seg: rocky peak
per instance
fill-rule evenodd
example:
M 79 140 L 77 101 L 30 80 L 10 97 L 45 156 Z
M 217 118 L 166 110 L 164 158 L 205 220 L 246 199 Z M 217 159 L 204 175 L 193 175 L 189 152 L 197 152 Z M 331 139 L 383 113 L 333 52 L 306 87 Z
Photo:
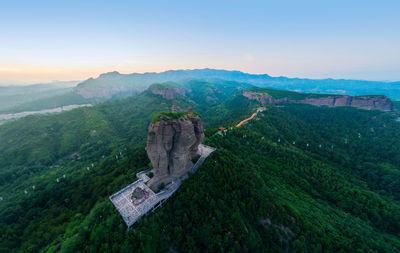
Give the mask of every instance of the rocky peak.
M 252 91 L 243 91 L 242 94 L 244 96 L 251 100 L 255 100 L 259 102 L 263 105 L 264 105 L 267 103 L 272 103 L 272 97 L 267 93 L 258 92 Z
M 103 79 L 107 79 L 118 78 L 122 75 L 117 71 L 111 71 L 113 72 L 109 72 L 101 74 L 100 74 L 98 78 Z
M 149 128 L 146 150 L 149 158 L 153 166 L 153 177 L 147 184 L 152 188 L 156 190 L 159 184 L 171 182 L 175 178 L 183 176 L 192 168 L 193 164 L 192 159 L 198 154 L 198 146 L 204 138 L 203 125 L 202 119 L 192 111 L 187 112 L 169 112 L 161 113 L 155 117 Z

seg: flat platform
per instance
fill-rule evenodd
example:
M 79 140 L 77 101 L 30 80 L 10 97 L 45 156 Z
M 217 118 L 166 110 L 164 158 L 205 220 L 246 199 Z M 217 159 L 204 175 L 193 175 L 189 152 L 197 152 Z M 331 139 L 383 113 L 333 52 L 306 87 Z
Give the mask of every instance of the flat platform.
M 159 202 L 159 198 L 142 180 L 138 180 L 129 185 L 118 192 L 109 197 L 110 199 L 121 215 L 124 221 L 127 225 L 129 227 L 136 222 L 139 217 L 146 213 L 155 205 Z M 148 197 L 141 204 L 135 205 L 130 198 L 132 193 L 136 187 L 140 187 L 149 193 Z
M 178 178 L 166 185 L 165 189 L 161 191 L 156 194 L 145 184 L 149 179 L 146 174 L 151 170 L 147 170 L 137 173 L 138 180 L 132 183 L 109 197 L 110 200 L 116 208 L 121 215 L 128 228 L 134 224 L 139 218 L 147 213 L 159 203 L 164 200 L 169 198 L 181 185 L 181 180 L 185 179 L 188 176 L 186 175 L 181 178 Z M 196 172 L 198 168 L 204 161 L 204 160 L 216 149 L 205 145 L 201 144 L 200 143 L 198 152 L 201 156 L 194 166 L 192 167 L 191 172 Z M 131 199 L 131 196 L 133 192 L 138 186 L 149 193 L 147 198 L 139 203 L 134 204 Z

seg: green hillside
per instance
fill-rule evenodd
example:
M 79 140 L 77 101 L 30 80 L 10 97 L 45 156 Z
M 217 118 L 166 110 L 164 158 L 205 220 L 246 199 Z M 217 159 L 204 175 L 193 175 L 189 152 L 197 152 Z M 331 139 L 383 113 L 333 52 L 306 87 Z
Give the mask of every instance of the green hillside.
M 3 199 L 0 203 L 0 252 L 161 252 L 170 251 L 215 252 L 238 251 L 261 252 L 400 252 L 400 171 L 400 123 L 395 121 L 393 113 L 359 110 L 352 108 L 329 108 L 304 105 L 288 105 L 278 108 L 270 106 L 242 127 L 232 129 L 221 135 L 215 133 L 218 126 L 229 127 L 251 115 L 258 105 L 253 101 L 237 95 L 237 85 L 211 81 L 184 84 L 187 96 L 174 100 L 165 99 L 148 91 L 136 96 L 95 106 L 47 116 L 31 116 L 0 126 L 0 195 Z M 184 182 L 180 189 L 154 214 L 144 217 L 127 234 L 125 224 L 107 197 L 135 180 L 135 173 L 148 168 L 149 161 L 144 149 L 148 125 L 158 112 L 170 109 L 173 104 L 181 108 L 191 107 L 202 115 L 206 129 L 205 143 L 217 148 L 197 172 Z M 217 98 L 211 104 L 207 96 Z
M 400 100 L 394 100 L 393 102 L 395 107 L 399 112 L 400 110 Z
M 243 89 L 250 87 L 251 85 L 245 83 L 241 83 L 232 81 L 227 81 L 219 79 L 211 79 L 209 80 L 190 80 L 183 83 L 184 88 L 189 91 L 188 97 L 199 105 L 203 105 L 208 108 L 211 106 L 217 105 L 223 102 L 234 94 Z
M 254 86 L 247 89 L 246 90 L 255 92 L 264 93 L 265 93 L 271 96 L 272 98 L 276 99 L 283 98 L 287 98 L 291 99 L 300 100 L 307 98 L 307 97 L 312 98 L 318 98 L 323 97 L 332 96 L 332 94 L 327 94 L 307 93 L 301 93 L 292 91 L 284 90 L 273 89 L 269 88 L 265 88 L 255 87 Z M 371 97 L 385 97 L 381 95 L 364 95 L 362 96 L 354 96 L 357 97 L 362 97 L 366 96 Z
M 121 89 L 133 91 L 142 91 L 149 87 L 152 83 L 173 82 L 181 83 L 191 79 L 200 79 L 204 80 L 217 79 L 242 83 L 247 83 L 258 87 L 271 88 L 283 90 L 294 90 L 305 93 L 338 94 L 357 95 L 380 94 L 385 95 L 393 99 L 400 99 L 400 87 L 399 82 L 385 82 L 358 80 L 342 79 L 312 79 L 290 78 L 281 76 L 279 77 L 273 77 L 266 74 L 251 74 L 238 71 L 233 71 L 213 69 L 190 69 L 186 70 L 172 70 L 156 73 L 152 72 L 148 73 L 143 73 L 121 74 L 117 72 L 111 72 L 102 74 L 97 78 L 92 78 L 80 83 L 77 90 L 89 90 L 98 88 L 104 91 L 113 93 Z M 96 97 L 103 97 L 104 92 L 92 94 Z
M 309 94 L 300 93 L 291 91 L 281 90 L 266 88 L 254 87 L 252 87 L 246 90 L 260 93 L 266 93 L 275 99 L 284 98 L 296 99 L 300 100 L 303 99 L 309 95 Z

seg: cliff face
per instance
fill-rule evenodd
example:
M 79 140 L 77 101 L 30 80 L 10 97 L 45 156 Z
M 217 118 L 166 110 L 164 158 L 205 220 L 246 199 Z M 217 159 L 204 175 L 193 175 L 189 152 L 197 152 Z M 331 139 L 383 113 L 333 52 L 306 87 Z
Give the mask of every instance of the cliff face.
M 185 96 L 185 90 L 181 88 L 167 87 L 169 88 L 162 88 L 164 89 L 158 88 L 156 88 L 152 89 L 152 93 L 157 95 L 161 95 L 163 98 L 168 99 L 176 99 L 177 94 L 179 94 L 183 96 Z
M 198 150 L 198 146 L 204 138 L 203 125 L 201 118 L 189 112 L 178 118 L 166 115 L 161 115 L 158 121 L 150 124 L 146 150 L 149 158 L 153 166 L 153 178 L 147 183 L 151 188 L 156 189 L 160 183 L 168 183 L 173 179 L 181 176 L 187 173 L 189 169 L 193 166 L 192 160 L 196 155 Z
M 359 96 L 337 95 L 328 95 L 324 96 L 320 95 L 306 95 L 301 99 L 296 99 L 288 97 L 279 98 L 275 98 L 271 97 L 268 93 L 257 92 L 251 91 L 246 91 L 242 93 L 242 95 L 252 100 L 256 100 L 262 104 L 276 104 L 289 103 L 308 104 L 318 106 L 326 106 L 330 107 L 347 106 L 370 110 L 376 110 L 389 111 L 393 110 L 394 105 L 390 99 L 384 96 Z

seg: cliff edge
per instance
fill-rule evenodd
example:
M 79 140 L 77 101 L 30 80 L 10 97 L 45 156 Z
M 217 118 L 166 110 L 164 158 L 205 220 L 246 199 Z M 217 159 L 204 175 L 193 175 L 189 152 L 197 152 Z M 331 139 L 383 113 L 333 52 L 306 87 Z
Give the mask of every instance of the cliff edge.
M 323 106 L 334 107 L 345 106 L 359 108 L 359 109 L 374 110 L 389 111 L 393 110 L 394 106 L 393 102 L 385 96 L 379 95 L 351 96 L 347 95 L 336 95 L 314 94 L 304 94 L 286 91 L 277 91 L 273 90 L 269 91 L 255 91 L 250 90 L 242 92 L 242 95 L 252 100 L 256 100 L 263 105 L 268 104 L 281 104 L 285 103 L 306 104 L 317 106 Z M 287 94 L 273 94 L 278 92 Z

